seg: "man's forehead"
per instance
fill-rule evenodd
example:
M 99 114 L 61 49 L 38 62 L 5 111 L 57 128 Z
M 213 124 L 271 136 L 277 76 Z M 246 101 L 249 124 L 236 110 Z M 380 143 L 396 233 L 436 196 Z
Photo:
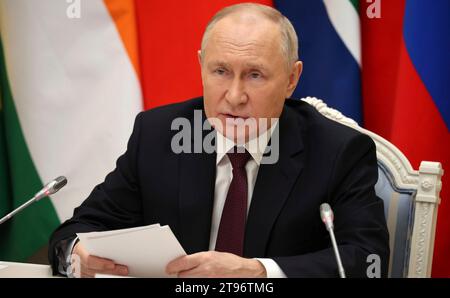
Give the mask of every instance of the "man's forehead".
M 206 47 L 204 56 L 207 67 L 212 67 L 221 66 L 231 68 L 238 63 L 240 67 L 264 70 L 272 68 L 271 64 L 279 62 L 279 59 L 283 59 L 279 47 L 272 42 L 263 42 L 233 43 L 233 41 L 228 42 L 224 41 L 223 42 L 211 40 Z
M 255 30 L 250 30 L 247 28 L 241 28 L 243 29 L 234 31 L 227 28 L 219 27 L 211 33 L 209 41 L 206 48 L 214 48 L 216 53 L 220 53 L 224 54 L 229 53 L 261 56 L 268 55 L 272 53 L 275 47 L 281 42 L 279 39 L 280 37 L 278 33 L 273 31 L 271 32 L 263 30 L 260 28 L 255 28 Z
M 249 69 L 259 69 L 263 70 L 267 68 L 267 67 L 264 62 L 253 61 L 251 62 L 246 62 L 242 65 L 245 65 L 243 66 Z M 217 59 L 213 59 L 215 60 L 208 61 L 208 65 L 211 66 L 222 66 L 228 68 L 232 68 L 233 64 L 225 60 Z
M 247 68 L 256 68 L 261 69 L 266 68 L 270 68 L 271 61 L 279 60 L 274 56 L 283 54 L 280 52 L 281 36 L 278 24 L 259 15 L 239 18 L 235 14 L 224 18 L 217 22 L 211 30 L 208 41 L 204 49 L 207 65 L 220 65 L 230 67 L 234 62 L 245 63 Z

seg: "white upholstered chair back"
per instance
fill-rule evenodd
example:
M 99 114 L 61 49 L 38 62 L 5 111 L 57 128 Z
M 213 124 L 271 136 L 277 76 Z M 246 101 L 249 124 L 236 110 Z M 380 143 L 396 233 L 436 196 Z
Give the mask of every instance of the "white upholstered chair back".
M 378 135 L 361 127 L 353 120 L 344 116 L 338 111 L 329 107 L 321 100 L 311 97 L 301 99 L 314 107 L 326 117 L 355 129 L 370 136 L 374 141 L 376 145 L 379 173 L 378 181 L 375 187 L 376 194 L 384 201 L 385 212 L 390 238 L 390 247 L 391 255 L 389 265 L 389 277 L 430 277 L 434 245 L 437 212 L 440 201 L 439 194 L 442 186 L 441 181 L 443 170 L 439 162 L 422 161 L 418 171 L 413 169 L 407 158 L 394 145 Z

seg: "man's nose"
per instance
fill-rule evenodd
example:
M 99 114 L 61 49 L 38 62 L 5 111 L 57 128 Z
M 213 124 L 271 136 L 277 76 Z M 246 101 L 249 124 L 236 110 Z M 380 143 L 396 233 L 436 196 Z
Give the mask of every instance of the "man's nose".
M 248 97 L 246 93 L 244 84 L 240 78 L 235 78 L 231 83 L 227 91 L 226 96 L 226 100 L 233 106 L 237 106 L 243 104 L 244 104 L 248 101 Z

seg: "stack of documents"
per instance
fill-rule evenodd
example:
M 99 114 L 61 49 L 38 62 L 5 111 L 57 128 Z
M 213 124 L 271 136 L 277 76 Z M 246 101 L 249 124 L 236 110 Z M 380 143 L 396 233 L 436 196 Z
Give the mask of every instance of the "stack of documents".
M 171 261 L 186 254 L 184 250 L 174 235 L 169 226 L 161 226 L 155 223 L 154 225 L 125 229 L 102 232 L 78 233 L 77 236 L 90 255 L 110 259 L 117 264 L 128 266 L 129 276 L 140 277 L 169 277 L 165 272 L 166 265 Z

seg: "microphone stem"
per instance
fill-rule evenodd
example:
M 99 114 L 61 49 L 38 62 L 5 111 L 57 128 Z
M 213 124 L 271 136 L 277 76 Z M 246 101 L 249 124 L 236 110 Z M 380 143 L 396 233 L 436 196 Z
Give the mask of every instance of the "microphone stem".
M 37 197 L 34 197 L 29 200 L 2 218 L 0 220 L 0 224 L 4 223 L 16 214 L 30 205 L 35 202 L 36 198 Z
M 333 248 L 337 263 L 340 277 L 342 278 L 346 278 L 345 273 L 341 260 L 337 245 L 333 229 L 331 227 L 329 230 Z

